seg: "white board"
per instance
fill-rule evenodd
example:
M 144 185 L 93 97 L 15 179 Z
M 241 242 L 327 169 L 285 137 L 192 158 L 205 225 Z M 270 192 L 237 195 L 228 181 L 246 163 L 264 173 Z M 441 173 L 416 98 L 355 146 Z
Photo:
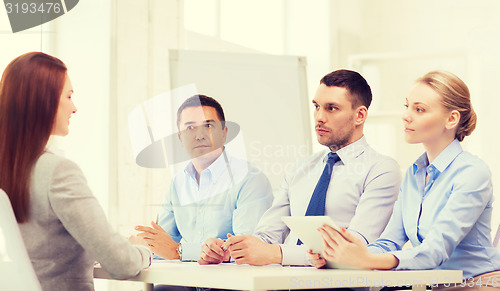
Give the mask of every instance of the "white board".
M 312 107 L 310 98 L 307 96 L 306 69 L 306 61 L 304 57 L 212 52 L 170 50 L 170 65 L 171 87 L 175 88 L 192 84 L 196 86 L 199 94 L 207 95 L 214 98 L 220 102 L 224 110 L 226 120 L 237 123 L 240 127 L 239 137 L 243 139 L 247 159 L 257 165 L 269 178 L 273 187 L 277 187 L 282 180 L 286 169 L 290 169 L 298 158 L 311 154 L 311 126 L 309 112 Z

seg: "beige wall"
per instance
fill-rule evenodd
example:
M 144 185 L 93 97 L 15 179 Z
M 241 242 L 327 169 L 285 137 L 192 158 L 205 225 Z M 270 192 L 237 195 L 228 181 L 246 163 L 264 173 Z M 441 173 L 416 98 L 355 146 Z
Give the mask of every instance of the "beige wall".
M 417 63 L 407 66 L 383 84 L 385 92 L 377 97 L 384 106 L 370 110 L 370 118 L 367 125 L 369 141 L 381 151 L 393 151 L 404 170 L 423 149 L 403 143 L 401 133 L 397 133 L 401 125 L 397 109 L 409 87 L 427 66 L 457 68 L 458 73 L 470 87 L 474 104 L 479 118 L 477 130 L 464 143 L 465 148 L 485 159 L 493 172 L 494 186 L 500 185 L 500 154 L 495 150 L 500 141 L 497 133 L 499 99 L 500 61 L 500 2 L 496 0 L 427 0 L 411 1 L 389 0 L 290 0 L 282 1 L 283 9 L 279 22 L 273 30 L 282 45 L 273 47 L 273 53 L 299 55 L 308 57 L 308 84 L 311 98 L 320 77 L 331 70 L 349 67 L 357 57 L 365 65 L 398 67 L 416 55 L 426 54 L 424 67 Z M 110 221 L 124 234 L 130 233 L 134 223 L 145 223 L 154 218 L 158 205 L 162 201 L 171 177 L 169 170 L 149 170 L 138 167 L 134 162 L 129 140 L 127 116 L 130 110 L 142 102 L 169 89 L 168 52 L 170 48 L 242 52 L 266 52 L 261 46 L 251 47 L 184 29 L 184 0 L 151 0 L 147 1 L 119 0 L 104 1 L 88 0 L 79 2 L 78 6 L 52 23 L 44 32 L 51 35 L 51 43 L 43 46 L 44 50 L 58 56 L 66 62 L 75 88 L 75 102 L 79 110 L 71 121 L 71 133 L 61 143 L 69 157 L 75 160 L 83 169 L 93 190 L 109 213 Z M 0 48 L 3 57 L 0 64 L 6 65 L 8 60 L 28 50 L 37 50 L 40 37 L 24 41 L 35 33 L 35 29 L 26 34 L 10 35 L 7 30 L 0 35 L 1 42 L 11 44 Z M 389 147 L 374 133 L 396 130 Z M 241 32 L 243 37 L 256 37 L 249 34 L 254 23 L 250 22 L 241 23 L 249 27 Z M 500 220 L 500 211 L 495 209 L 493 224 L 497 225 Z M 265 5 L 265 1 L 248 2 L 244 5 Z M 0 19 L 3 29 L 7 27 L 5 19 Z M 390 108 L 389 113 L 385 114 L 383 108 Z
M 455 72 L 469 85 L 474 106 L 478 115 L 478 124 L 475 132 L 465 139 L 463 147 L 487 161 L 493 173 L 494 187 L 500 185 L 500 154 L 496 149 L 500 140 L 497 134 L 498 115 L 497 109 L 500 104 L 499 92 L 500 62 L 500 20 L 497 16 L 500 11 L 500 2 L 492 0 L 468 1 L 445 0 L 441 1 L 426 0 L 422 1 L 398 1 L 392 0 L 370 1 L 366 0 L 344 5 L 346 1 L 335 1 L 337 7 L 342 8 L 340 12 L 342 21 L 337 22 L 337 37 L 341 48 L 337 66 L 345 66 L 349 56 L 359 54 L 424 53 L 442 53 L 443 57 L 433 60 L 436 69 L 455 67 L 445 60 L 449 56 L 455 54 L 462 56 L 466 63 Z M 406 168 L 408 163 L 417 157 L 407 158 L 406 152 L 413 156 L 416 151 L 413 145 L 405 145 L 405 152 L 401 153 L 399 160 L 405 162 L 401 167 Z M 423 73 L 419 65 L 415 64 L 396 74 L 410 76 L 414 70 L 413 80 Z M 411 83 L 401 83 L 402 79 L 394 78 L 392 86 L 396 92 L 406 92 Z M 497 225 L 500 220 L 500 212 L 497 205 L 492 222 Z M 500 198 L 496 187 L 496 197 Z M 403 94 L 399 103 L 402 104 Z

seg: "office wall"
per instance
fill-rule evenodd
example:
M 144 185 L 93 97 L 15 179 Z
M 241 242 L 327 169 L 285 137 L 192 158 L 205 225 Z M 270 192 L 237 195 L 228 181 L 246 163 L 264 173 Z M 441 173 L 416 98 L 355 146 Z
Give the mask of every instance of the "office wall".
M 222 34 L 197 32 L 185 26 L 184 8 L 190 0 L 152 0 L 148 1 L 116 0 L 105 1 L 83 0 L 69 13 L 53 22 L 54 28 L 46 27 L 54 42 L 42 47 L 67 62 L 75 91 L 75 103 L 79 110 L 71 120 L 70 135 L 64 139 L 66 153 L 82 167 L 94 192 L 109 211 L 111 220 L 122 233 L 127 233 L 134 222 L 147 222 L 153 212 L 151 204 L 162 199 L 171 176 L 168 171 L 141 169 L 134 164 L 127 127 L 127 113 L 138 104 L 170 88 L 167 49 L 182 49 L 300 55 L 307 57 L 308 86 L 310 100 L 320 77 L 333 69 L 349 67 L 349 59 L 352 55 L 460 51 L 468 60 L 463 78 L 470 86 L 474 105 L 479 117 L 477 131 L 467 138 L 464 146 L 487 161 L 493 173 L 494 187 L 500 186 L 500 155 L 496 150 L 499 139 L 496 128 L 499 104 L 500 26 L 500 2 L 496 0 L 431 0 L 409 1 L 387 0 L 330 0 L 312 1 L 300 0 L 278 1 L 269 8 L 279 21 L 275 24 L 272 17 L 258 18 L 259 9 L 247 10 L 244 5 L 266 8 L 266 1 L 232 1 L 238 4 L 242 13 L 250 14 L 263 23 L 256 33 L 254 21 L 240 21 L 239 39 L 252 39 L 251 43 L 239 43 L 237 38 L 224 39 Z M 2 28 L 0 52 L 4 60 L 8 55 L 8 60 L 28 50 L 39 49 L 38 39 L 25 46 L 21 40 L 29 34 L 10 35 Z M 262 44 L 253 45 L 262 30 L 273 44 L 270 48 Z M 226 24 L 215 17 L 203 18 L 204 25 L 213 20 L 214 27 Z M 395 81 L 393 85 L 402 92 L 412 84 Z M 407 145 L 408 160 L 420 150 Z M 500 214 L 496 205 L 494 224 L 500 222 Z M 1 13 L 2 27 L 6 27 L 6 15 Z M 11 50 L 17 42 L 24 49 Z M 267 33 L 264 26 L 274 26 Z M 375 147 L 382 148 L 384 144 L 374 143 Z M 312 144 L 319 147 L 311 136 Z M 0 63 L 2 69 L 8 62 Z
M 494 187 L 500 186 L 500 164 L 495 162 L 500 160 L 500 154 L 496 149 L 500 139 L 497 133 L 498 116 L 497 109 L 500 104 L 499 92 L 500 38 L 500 20 L 497 16 L 500 11 L 500 2 L 488 0 L 472 1 L 453 0 L 433 1 L 404 1 L 384 0 L 380 1 L 353 1 L 349 4 L 344 1 L 335 1 L 336 9 L 332 8 L 332 15 L 336 15 L 339 19 L 336 24 L 339 54 L 332 66 L 347 66 L 350 55 L 405 53 L 439 53 L 449 55 L 435 61 L 435 69 L 446 68 L 445 59 L 460 54 L 466 62 L 462 69 L 455 72 L 469 85 L 473 105 L 478 115 L 478 122 L 476 130 L 471 136 L 466 138 L 463 144 L 464 148 L 486 160 L 492 170 Z M 401 82 L 396 78 L 391 83 L 395 91 L 405 92 L 412 86 L 411 82 Z M 405 67 L 405 75 L 415 72 L 414 80 L 421 75 L 418 65 Z M 500 220 L 500 204 L 496 202 L 492 225 L 497 225 Z M 418 145 L 405 145 L 408 155 L 416 157 L 414 153 L 419 152 Z M 500 200 L 497 187 L 494 195 Z M 383 144 L 375 144 L 376 147 L 383 147 Z M 400 103 L 402 104 L 404 96 L 402 94 Z

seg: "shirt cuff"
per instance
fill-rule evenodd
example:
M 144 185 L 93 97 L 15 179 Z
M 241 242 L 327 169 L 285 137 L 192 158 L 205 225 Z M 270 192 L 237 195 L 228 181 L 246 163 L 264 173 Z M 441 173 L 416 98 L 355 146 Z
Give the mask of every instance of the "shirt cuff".
M 403 250 L 399 251 L 389 252 L 393 255 L 399 260 L 398 266 L 397 266 L 393 269 L 398 270 L 408 270 L 412 269 L 412 265 L 411 265 L 414 260 L 414 255 L 412 251 L 410 250 Z
M 367 247 L 369 252 L 373 254 L 382 254 L 387 252 L 385 251 L 384 250 L 384 249 L 376 245 L 368 245 Z
M 348 228 L 347 230 L 352 234 L 356 236 L 359 239 L 366 245 L 370 244 L 369 243 L 367 239 L 359 232 L 353 229 Z
M 150 249 L 148 247 L 140 245 L 135 245 L 135 246 L 139 251 L 141 253 L 142 259 L 141 267 L 144 269 L 149 268 L 151 264 L 152 257 L 152 253 Z
M 200 256 L 201 248 L 201 244 L 197 243 L 181 243 L 182 247 L 182 261 L 198 261 L 198 260 Z
M 311 265 L 307 251 L 305 245 L 294 245 L 280 244 L 281 249 L 282 253 L 282 265 L 305 266 L 309 266 Z

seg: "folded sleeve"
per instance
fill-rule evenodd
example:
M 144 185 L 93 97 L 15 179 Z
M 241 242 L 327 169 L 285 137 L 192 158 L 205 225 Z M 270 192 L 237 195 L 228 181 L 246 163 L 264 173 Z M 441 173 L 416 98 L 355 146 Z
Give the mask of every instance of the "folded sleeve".
M 368 174 L 365 181 L 363 191 L 353 217 L 349 225 L 349 229 L 356 234 L 367 244 L 375 241 L 380 236 L 387 224 L 393 211 L 393 207 L 398 195 L 399 189 L 401 182 L 401 175 L 399 166 L 395 160 L 386 158 L 373 165 Z
M 255 230 L 254 234 L 265 242 L 271 244 L 282 244 L 285 240 L 290 231 L 286 224 L 282 221 L 282 217 L 291 215 L 289 195 L 289 176 L 285 176 L 285 178 L 278 190 L 275 191 L 274 199 L 272 205 L 264 214 L 260 220 Z
M 401 250 L 403 245 L 409 240 L 404 229 L 402 216 L 401 201 L 402 200 L 398 199 L 395 204 L 390 220 L 380 238 L 371 244 L 368 245 L 368 248 L 371 253 L 377 254 L 391 252 Z
M 158 225 L 162 227 L 171 237 L 175 242 L 179 243 L 182 237 L 177 226 L 177 225 L 173 208 L 172 199 L 174 195 L 176 195 L 174 183 L 172 182 L 166 195 L 165 201 L 162 205 L 162 208 L 159 214 L 158 219 Z
M 307 249 L 305 245 L 280 244 L 281 249 L 282 253 L 282 265 L 299 266 L 304 266 L 311 265 L 308 254 L 307 253 Z
M 253 234 L 256 227 L 262 216 L 270 207 L 273 199 L 272 188 L 268 179 L 262 172 L 259 171 L 254 173 L 249 174 L 248 178 L 239 190 L 238 197 L 236 204 L 236 208 L 233 212 L 233 231 L 235 235 Z

